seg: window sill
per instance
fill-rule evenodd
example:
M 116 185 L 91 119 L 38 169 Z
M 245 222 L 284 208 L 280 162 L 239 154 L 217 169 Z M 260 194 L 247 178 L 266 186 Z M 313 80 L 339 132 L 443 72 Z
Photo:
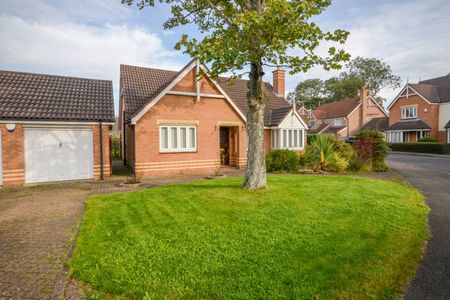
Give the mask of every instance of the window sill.
M 162 154 L 184 153 L 194 153 L 199 152 L 196 149 L 194 150 L 160 150 L 159 153 Z

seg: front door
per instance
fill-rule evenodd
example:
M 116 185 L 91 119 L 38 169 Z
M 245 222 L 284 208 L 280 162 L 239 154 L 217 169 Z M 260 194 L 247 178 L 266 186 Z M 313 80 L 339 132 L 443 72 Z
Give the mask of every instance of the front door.
M 229 165 L 230 161 L 230 151 L 229 146 L 230 148 L 229 136 L 230 130 L 229 132 L 229 127 L 220 127 L 220 154 L 221 164 L 224 165 Z

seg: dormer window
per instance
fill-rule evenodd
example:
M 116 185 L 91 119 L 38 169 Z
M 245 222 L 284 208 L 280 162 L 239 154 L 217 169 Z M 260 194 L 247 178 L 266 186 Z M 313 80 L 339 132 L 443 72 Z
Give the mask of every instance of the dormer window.
M 404 107 L 401 107 L 401 119 L 410 119 L 417 118 L 417 106 L 408 106 Z

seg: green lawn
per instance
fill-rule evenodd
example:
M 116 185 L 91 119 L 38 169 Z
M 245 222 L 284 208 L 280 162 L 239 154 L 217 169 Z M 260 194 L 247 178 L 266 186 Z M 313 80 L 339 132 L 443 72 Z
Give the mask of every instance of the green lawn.
M 347 177 L 271 176 L 269 180 L 269 190 L 252 192 L 240 189 L 241 178 L 208 181 L 155 188 L 141 191 L 92 197 L 88 201 L 84 220 L 70 266 L 73 275 L 91 288 L 90 296 L 114 298 L 159 299 L 196 298 L 200 299 L 253 298 L 299 298 L 304 299 L 395 298 L 413 275 L 422 254 L 423 243 L 428 237 L 426 217 L 428 210 L 419 192 L 393 182 Z

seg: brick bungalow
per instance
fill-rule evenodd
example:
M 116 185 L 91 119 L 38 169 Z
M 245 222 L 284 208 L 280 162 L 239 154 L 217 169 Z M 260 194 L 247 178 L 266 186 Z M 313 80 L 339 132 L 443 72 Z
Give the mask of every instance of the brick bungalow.
M 323 133 L 332 134 L 342 139 L 346 139 L 355 134 L 364 126 L 373 119 L 384 118 L 389 116 L 386 112 L 369 94 L 367 89 L 361 89 L 358 97 L 336 101 L 331 103 L 322 104 L 312 111 L 303 107 L 299 109 L 299 113 L 303 118 L 308 120 L 310 129 L 307 133 L 312 135 Z
M 429 136 L 441 142 L 445 142 L 450 143 L 450 73 L 449 75 L 422 81 L 416 84 L 408 83 L 401 91 L 388 107 L 390 113 L 388 122 L 389 126 L 385 128 L 388 142 L 415 142 L 422 137 Z
M 208 71 L 204 66 L 193 60 L 179 72 L 126 65 L 120 65 L 120 82 L 119 125 L 121 129 L 122 155 L 125 163 L 137 173 L 146 176 L 181 173 L 209 173 L 220 164 L 241 168 L 245 168 L 247 161 L 246 116 L 248 109 L 246 97 L 247 91 L 247 80 L 220 78 L 216 81 L 210 78 Z M 273 87 L 268 83 L 263 83 L 268 101 L 265 113 L 265 151 L 275 148 L 285 148 L 300 151 L 304 149 L 306 143 L 305 130 L 307 126 L 292 106 L 288 104 L 284 97 L 285 92 L 284 71 L 278 68 L 274 73 L 274 83 Z
M 109 128 L 114 122 L 114 107 L 112 87 L 111 81 L 7 71 L 0 71 L 0 184 L 5 187 L 20 186 L 31 183 L 87 179 L 100 179 L 110 176 L 110 155 Z

